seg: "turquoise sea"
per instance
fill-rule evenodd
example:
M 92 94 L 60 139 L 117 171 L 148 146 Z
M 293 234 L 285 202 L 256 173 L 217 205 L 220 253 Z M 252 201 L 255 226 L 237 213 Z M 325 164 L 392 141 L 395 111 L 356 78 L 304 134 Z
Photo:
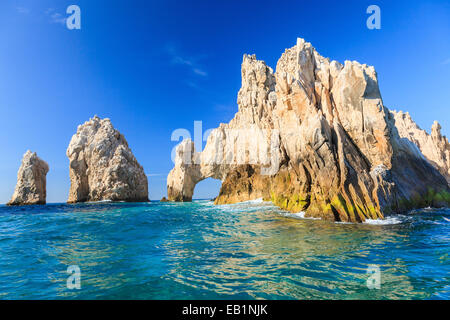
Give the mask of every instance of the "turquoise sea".
M 12 207 L 0 206 L 0 299 L 450 299 L 450 209 L 423 209 L 366 224 L 346 224 L 304 219 L 299 215 L 286 214 L 269 203 L 254 201 L 232 205 L 214 206 L 211 201 L 195 201 L 191 203 L 120 203 L 50 204 L 46 206 Z M 67 289 L 68 267 L 75 265 L 80 269 L 80 289 Z M 368 289 L 367 284 L 369 265 L 380 269 L 380 289 Z

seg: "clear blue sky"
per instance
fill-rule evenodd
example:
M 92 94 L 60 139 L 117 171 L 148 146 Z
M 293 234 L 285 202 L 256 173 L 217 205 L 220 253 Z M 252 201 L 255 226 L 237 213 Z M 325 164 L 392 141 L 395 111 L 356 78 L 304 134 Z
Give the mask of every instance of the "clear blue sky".
M 228 122 L 237 110 L 236 98 L 240 85 L 240 64 L 244 53 L 255 54 L 274 68 L 283 50 L 296 44 L 296 37 L 302 37 L 313 44 L 321 54 L 339 61 L 354 60 L 376 66 L 382 94 L 386 107 L 409 111 L 421 127 L 429 130 L 434 119 L 441 121 L 444 134 L 450 133 L 450 4 L 449 0 L 435 1 L 230 1 L 181 1 L 17 0 L 2 0 L 0 7 L 0 203 L 6 203 L 12 195 L 21 158 L 27 149 L 37 152 L 50 166 L 47 182 L 48 202 L 65 202 L 69 190 L 68 160 L 65 155 L 66 148 L 78 125 L 95 115 L 111 118 L 113 125 L 124 134 L 136 157 L 149 175 L 150 199 L 159 199 L 166 194 L 165 179 L 172 166 L 170 154 L 175 143 L 170 140 L 172 131 L 177 128 L 193 129 L 194 120 L 202 120 L 204 129 L 217 127 L 220 122 Z M 68 30 L 60 19 L 67 16 L 66 7 L 75 3 L 81 8 L 82 30 Z M 366 25 L 366 7 L 376 3 L 381 9 L 381 30 L 367 30 Z M 215 196 L 219 189 L 219 182 L 205 181 L 197 187 L 194 197 L 203 198 Z

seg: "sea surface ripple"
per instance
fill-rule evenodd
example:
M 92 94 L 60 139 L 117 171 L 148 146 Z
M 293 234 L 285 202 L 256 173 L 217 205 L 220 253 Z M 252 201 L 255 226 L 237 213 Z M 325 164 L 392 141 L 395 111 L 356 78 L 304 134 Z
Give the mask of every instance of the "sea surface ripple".
M 10 207 L 0 206 L 0 299 L 450 299 L 450 209 L 425 209 L 390 217 L 383 221 L 371 221 L 365 224 L 342 224 L 301 218 L 301 214 L 294 215 L 283 212 L 269 203 L 254 201 L 232 205 L 215 206 L 210 200 L 188 203 L 117 203 L 51 204 L 43 206 Z M 67 289 L 67 268 L 73 265 L 79 266 L 81 273 L 81 289 Z M 368 289 L 367 282 L 370 275 L 366 272 L 371 265 L 380 268 L 380 289 Z

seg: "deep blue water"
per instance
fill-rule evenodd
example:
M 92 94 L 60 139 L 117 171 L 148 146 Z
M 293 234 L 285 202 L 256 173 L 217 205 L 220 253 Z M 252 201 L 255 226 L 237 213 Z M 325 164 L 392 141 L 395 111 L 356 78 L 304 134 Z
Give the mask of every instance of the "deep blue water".
M 25 207 L 0 207 L 0 299 L 301 299 L 450 299 L 450 209 L 427 209 L 389 218 L 381 224 L 343 224 L 303 219 L 286 214 L 269 204 L 256 202 L 221 206 L 214 206 L 209 200 L 182 204 L 157 202 L 137 204 L 113 203 L 98 203 L 73 205 L 61 204 Z M 67 267 L 77 265 L 80 269 L 81 289 L 67 289 Z M 368 289 L 367 284 L 369 264 L 380 267 L 380 289 Z

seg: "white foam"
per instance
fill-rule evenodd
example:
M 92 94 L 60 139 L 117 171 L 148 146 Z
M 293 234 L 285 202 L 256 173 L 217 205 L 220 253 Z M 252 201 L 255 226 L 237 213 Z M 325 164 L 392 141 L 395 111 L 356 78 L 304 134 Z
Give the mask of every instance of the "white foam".
M 402 223 L 402 219 L 401 219 L 398 217 L 388 217 L 384 219 L 367 219 L 363 222 L 364 224 L 377 225 L 393 225 Z
M 95 201 L 91 201 L 85 202 L 88 204 L 93 204 L 108 203 L 113 202 L 113 201 L 108 199 L 106 200 Z
M 231 204 L 225 204 L 219 205 L 217 206 L 223 209 L 225 208 L 227 209 L 234 210 L 246 208 L 257 208 L 262 207 L 259 205 L 262 205 L 273 204 L 269 201 L 265 201 L 261 198 L 258 199 L 245 201 Z
M 244 201 L 236 204 L 260 204 L 266 202 L 262 200 L 264 199 L 262 198 L 257 198 L 259 199 Z
M 322 220 L 319 218 L 309 217 L 305 217 L 305 212 L 301 211 L 302 212 L 292 213 L 284 212 L 282 215 L 289 217 L 300 219 L 315 220 Z
M 303 211 L 300 212 L 291 214 L 294 216 L 301 218 L 305 218 L 305 212 Z

